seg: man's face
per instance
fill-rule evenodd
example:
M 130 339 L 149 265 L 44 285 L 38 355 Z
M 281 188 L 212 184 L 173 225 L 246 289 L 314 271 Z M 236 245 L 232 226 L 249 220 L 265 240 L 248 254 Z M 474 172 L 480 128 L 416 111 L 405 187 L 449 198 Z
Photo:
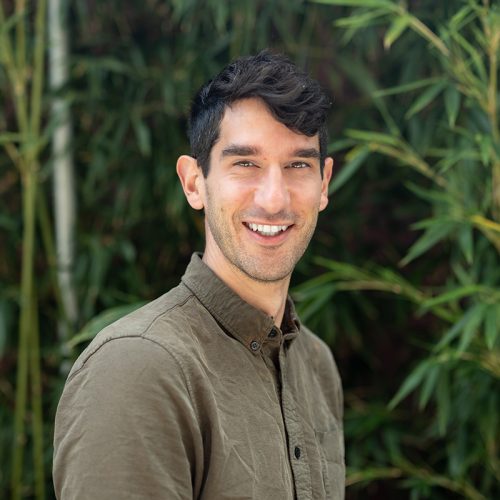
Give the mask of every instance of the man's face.
M 204 258 L 217 273 L 237 269 L 254 280 L 268 282 L 278 281 L 288 278 L 307 247 L 316 226 L 318 212 L 324 209 L 328 203 L 327 189 L 332 167 L 331 157 L 326 159 L 323 176 L 320 172 L 319 136 L 309 137 L 293 132 L 275 119 L 260 99 L 250 98 L 238 101 L 227 109 L 221 123 L 219 139 L 212 149 L 210 157 L 210 169 L 207 177 L 201 180 L 203 185 L 201 189 L 205 211 L 206 245 Z

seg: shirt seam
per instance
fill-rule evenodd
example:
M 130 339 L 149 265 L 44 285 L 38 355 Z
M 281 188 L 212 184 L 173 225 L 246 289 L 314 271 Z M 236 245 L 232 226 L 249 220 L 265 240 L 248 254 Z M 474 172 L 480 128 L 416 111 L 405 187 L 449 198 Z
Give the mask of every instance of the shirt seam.
M 188 289 L 191 293 L 181 302 L 177 303 L 155 315 L 147 325 L 140 331 L 136 333 L 126 334 L 116 337 L 112 337 L 105 339 L 95 347 L 87 354 L 80 367 L 72 373 L 70 375 L 66 381 L 70 381 L 78 373 L 83 369 L 92 356 L 94 356 L 103 346 L 112 341 L 127 338 L 142 338 L 157 344 L 167 350 L 165 346 L 158 342 L 146 336 L 148 332 L 156 321 L 161 317 L 177 308 L 186 304 L 189 299 L 193 298 L 192 292 Z M 117 328 L 113 323 L 110 327 Z M 99 332 L 99 333 L 103 332 L 105 328 Z
M 142 334 L 132 334 L 128 335 L 125 335 L 118 338 L 112 338 L 108 339 L 101 344 L 87 359 L 85 363 L 68 378 L 68 381 L 73 378 L 83 370 L 86 366 L 86 362 L 103 347 L 107 344 L 114 341 L 119 341 L 125 339 L 141 339 L 152 343 L 163 349 L 174 361 L 178 366 L 183 378 L 190 397 L 191 401 L 194 402 L 192 387 L 186 374 L 182 364 L 176 355 L 166 346 L 154 339 L 147 337 Z

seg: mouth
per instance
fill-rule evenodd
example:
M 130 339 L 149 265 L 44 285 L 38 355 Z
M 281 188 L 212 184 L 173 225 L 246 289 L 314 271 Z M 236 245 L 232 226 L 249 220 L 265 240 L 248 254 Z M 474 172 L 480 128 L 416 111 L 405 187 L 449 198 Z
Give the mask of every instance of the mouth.
M 284 232 L 288 230 L 292 225 L 273 225 L 265 224 L 247 223 L 245 222 L 244 224 L 247 228 L 256 233 L 262 236 L 272 237 Z

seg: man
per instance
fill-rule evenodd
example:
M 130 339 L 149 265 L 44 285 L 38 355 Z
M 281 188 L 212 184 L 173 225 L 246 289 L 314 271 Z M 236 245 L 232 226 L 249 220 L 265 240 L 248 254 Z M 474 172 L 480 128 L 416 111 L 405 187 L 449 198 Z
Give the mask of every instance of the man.
M 54 471 L 55 490 L 59 499 L 184 499 L 222 500 L 339 499 L 344 498 L 344 463 L 342 421 L 342 394 L 339 376 L 328 347 L 301 324 L 287 295 L 291 272 L 310 241 L 319 213 L 328 204 L 327 190 L 332 171 L 332 159 L 326 156 L 326 113 L 330 104 L 317 83 L 296 68 L 287 58 L 267 52 L 236 60 L 200 90 L 194 102 L 190 119 L 191 156 L 180 156 L 176 168 L 189 205 L 205 213 L 206 246 L 202 258 L 195 253 L 178 287 L 101 331 L 76 362 L 67 381 L 56 416 Z

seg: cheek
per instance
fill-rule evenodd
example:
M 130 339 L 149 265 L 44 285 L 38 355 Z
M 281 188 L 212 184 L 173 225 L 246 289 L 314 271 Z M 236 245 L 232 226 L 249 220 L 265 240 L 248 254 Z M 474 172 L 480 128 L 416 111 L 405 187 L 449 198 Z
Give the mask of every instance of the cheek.
M 309 212 L 316 212 L 321 209 L 324 202 L 323 196 L 321 192 L 321 189 L 316 186 L 308 186 L 303 185 L 301 189 L 294 190 L 292 197 L 293 203 L 293 208 L 298 211 Z
M 238 190 L 233 187 L 226 186 L 221 183 L 218 187 L 216 184 L 210 186 L 206 193 L 207 205 L 207 210 L 215 217 L 222 221 L 229 217 L 233 216 L 238 209 Z
M 237 210 L 252 201 L 252 193 L 255 191 L 250 183 L 238 182 L 232 182 L 224 184 L 222 183 L 214 186 L 214 194 L 219 200 L 219 205 L 228 211 Z

